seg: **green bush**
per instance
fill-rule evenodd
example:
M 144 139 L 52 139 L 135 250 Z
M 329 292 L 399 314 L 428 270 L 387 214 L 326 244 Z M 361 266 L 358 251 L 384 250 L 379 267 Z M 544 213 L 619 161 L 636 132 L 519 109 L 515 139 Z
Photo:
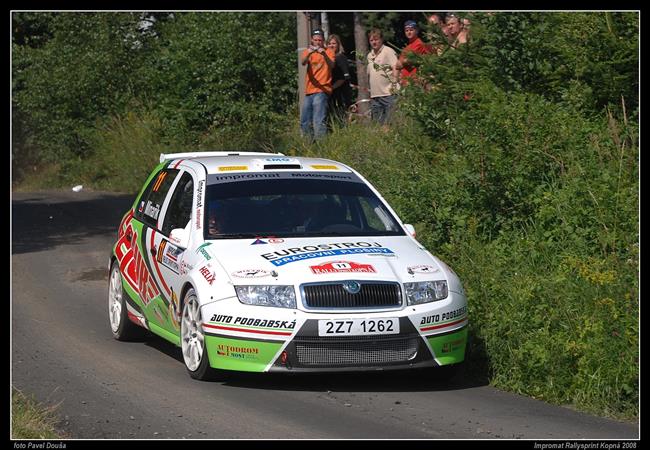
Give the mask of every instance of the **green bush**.
M 638 42 L 627 39 L 607 40 L 608 29 L 605 15 L 586 15 L 603 45 L 568 40 L 568 35 L 585 28 L 573 16 L 524 14 L 479 18 L 474 42 L 424 61 L 419 72 L 429 83 L 429 90 L 406 89 L 403 108 L 437 144 L 437 163 L 426 183 L 440 207 L 420 209 L 430 213 L 424 243 L 439 251 L 463 279 L 470 301 L 473 334 L 483 346 L 493 385 L 550 401 L 617 416 L 635 417 L 638 413 L 638 130 L 635 92 L 616 83 L 635 76 L 635 68 L 603 61 L 606 50 L 614 55 L 631 55 Z M 603 64 L 621 74 L 606 82 L 592 77 Z M 559 56 L 577 63 L 572 72 L 549 63 Z M 512 21 L 511 32 L 495 37 L 489 30 Z M 616 18 L 632 26 L 634 15 Z M 569 25 L 570 33 L 559 30 L 561 24 Z M 549 25 L 559 37 L 548 37 Z M 578 96 L 569 101 L 567 88 Z M 553 91 L 552 86 L 566 86 L 565 90 Z M 598 49 L 587 59 L 587 49 Z
M 622 13 L 602 12 L 559 12 L 555 13 L 511 13 L 488 15 L 482 14 L 477 17 L 478 28 L 485 27 L 481 35 L 481 48 L 489 62 L 491 80 L 506 90 L 523 90 L 542 95 L 550 100 L 571 104 L 588 114 L 600 113 L 605 106 L 613 104 L 620 108 L 622 96 L 631 112 L 637 108 L 638 83 L 639 15 L 633 12 Z
M 148 104 L 153 104 L 172 136 L 184 136 L 189 133 L 196 144 L 203 133 L 226 132 L 231 134 L 242 129 L 258 129 L 261 135 L 276 128 L 288 111 L 293 109 L 297 99 L 295 15 L 284 13 L 175 13 L 173 19 L 168 20 L 159 27 L 160 36 L 141 73 L 147 84 L 146 95 Z
M 96 119 L 124 109 L 137 88 L 137 80 L 130 76 L 144 53 L 135 34 L 139 18 L 134 13 L 58 13 L 46 15 L 51 19 L 47 23 L 51 37 L 35 47 L 12 43 L 13 108 L 23 115 L 40 150 L 41 160 L 49 163 L 87 157 L 90 151 L 87 141 Z M 17 21 L 21 16 L 17 13 Z

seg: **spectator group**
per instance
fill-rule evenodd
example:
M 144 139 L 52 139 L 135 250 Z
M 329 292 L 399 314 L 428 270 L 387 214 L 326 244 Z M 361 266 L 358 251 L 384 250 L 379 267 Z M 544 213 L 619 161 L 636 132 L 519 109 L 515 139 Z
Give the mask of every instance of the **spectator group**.
M 428 20 L 434 27 L 438 27 L 446 39 L 446 45 L 433 45 L 425 43 L 420 36 L 420 30 L 416 21 L 408 19 L 404 24 L 404 34 L 409 42 L 399 54 L 392 48 L 385 45 L 382 31 L 377 28 L 371 29 L 368 34 L 370 50 L 366 57 L 370 104 L 370 113 L 372 120 L 382 125 L 384 129 L 388 128 L 400 88 L 411 83 L 427 84 L 417 76 L 417 59 L 419 55 L 440 54 L 447 48 L 456 48 L 469 40 L 470 23 L 468 19 L 461 19 L 454 14 L 441 14 L 437 13 L 430 16 Z M 328 129 L 328 120 L 345 121 L 347 112 L 352 108 L 356 109 L 352 96 L 352 87 L 349 66 L 340 37 L 333 33 L 326 38 L 322 30 L 316 29 L 312 32 L 310 46 L 301 54 L 301 64 L 307 66 L 305 85 L 305 96 L 301 111 L 300 121 L 302 134 L 310 138 L 317 139 L 326 134 Z

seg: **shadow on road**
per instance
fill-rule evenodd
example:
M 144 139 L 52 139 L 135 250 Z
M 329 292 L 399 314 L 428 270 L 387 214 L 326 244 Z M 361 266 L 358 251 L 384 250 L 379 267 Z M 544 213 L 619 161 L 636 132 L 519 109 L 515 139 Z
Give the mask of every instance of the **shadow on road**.
M 480 376 L 462 371 L 452 378 L 447 380 L 437 374 L 435 369 L 426 369 L 390 371 L 313 374 L 261 374 L 245 373 L 229 374 L 223 383 L 233 387 L 272 390 L 331 392 L 425 392 L 459 390 L 488 385 L 487 381 Z
M 47 250 L 59 245 L 70 245 L 92 236 L 105 233 L 116 233 L 121 219 L 130 207 L 134 199 L 134 195 L 90 192 L 78 193 L 58 192 L 26 193 L 17 193 L 12 196 L 12 254 L 20 254 Z

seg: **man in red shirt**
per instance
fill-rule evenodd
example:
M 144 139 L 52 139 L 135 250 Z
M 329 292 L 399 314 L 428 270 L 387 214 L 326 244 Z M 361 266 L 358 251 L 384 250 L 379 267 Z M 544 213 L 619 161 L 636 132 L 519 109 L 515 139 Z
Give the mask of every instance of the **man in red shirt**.
M 415 81 L 416 77 L 417 68 L 413 63 L 415 61 L 409 61 L 409 55 L 424 55 L 433 53 L 433 49 L 431 45 L 425 44 L 418 35 L 419 33 L 419 29 L 416 22 L 412 20 L 407 20 L 404 25 L 404 31 L 409 43 L 402 51 L 399 58 L 397 68 L 401 70 L 401 83 L 405 85 L 412 81 Z
M 322 30 L 317 29 L 312 32 L 311 44 L 309 48 L 303 51 L 301 58 L 301 64 L 307 66 L 305 97 L 301 114 L 301 130 L 303 135 L 316 138 L 323 136 L 327 131 L 326 121 L 327 117 L 329 96 L 332 92 L 332 70 L 335 64 L 335 56 L 332 50 L 324 48 L 324 35 Z

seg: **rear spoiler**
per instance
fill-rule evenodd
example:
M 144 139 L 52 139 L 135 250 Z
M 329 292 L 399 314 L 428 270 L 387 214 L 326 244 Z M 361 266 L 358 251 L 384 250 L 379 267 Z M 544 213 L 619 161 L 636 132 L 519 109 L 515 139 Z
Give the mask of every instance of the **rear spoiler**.
M 160 163 L 168 160 L 193 158 L 202 157 L 240 156 L 285 156 L 281 153 L 254 152 L 222 151 L 207 151 L 205 152 L 196 152 L 160 154 Z

